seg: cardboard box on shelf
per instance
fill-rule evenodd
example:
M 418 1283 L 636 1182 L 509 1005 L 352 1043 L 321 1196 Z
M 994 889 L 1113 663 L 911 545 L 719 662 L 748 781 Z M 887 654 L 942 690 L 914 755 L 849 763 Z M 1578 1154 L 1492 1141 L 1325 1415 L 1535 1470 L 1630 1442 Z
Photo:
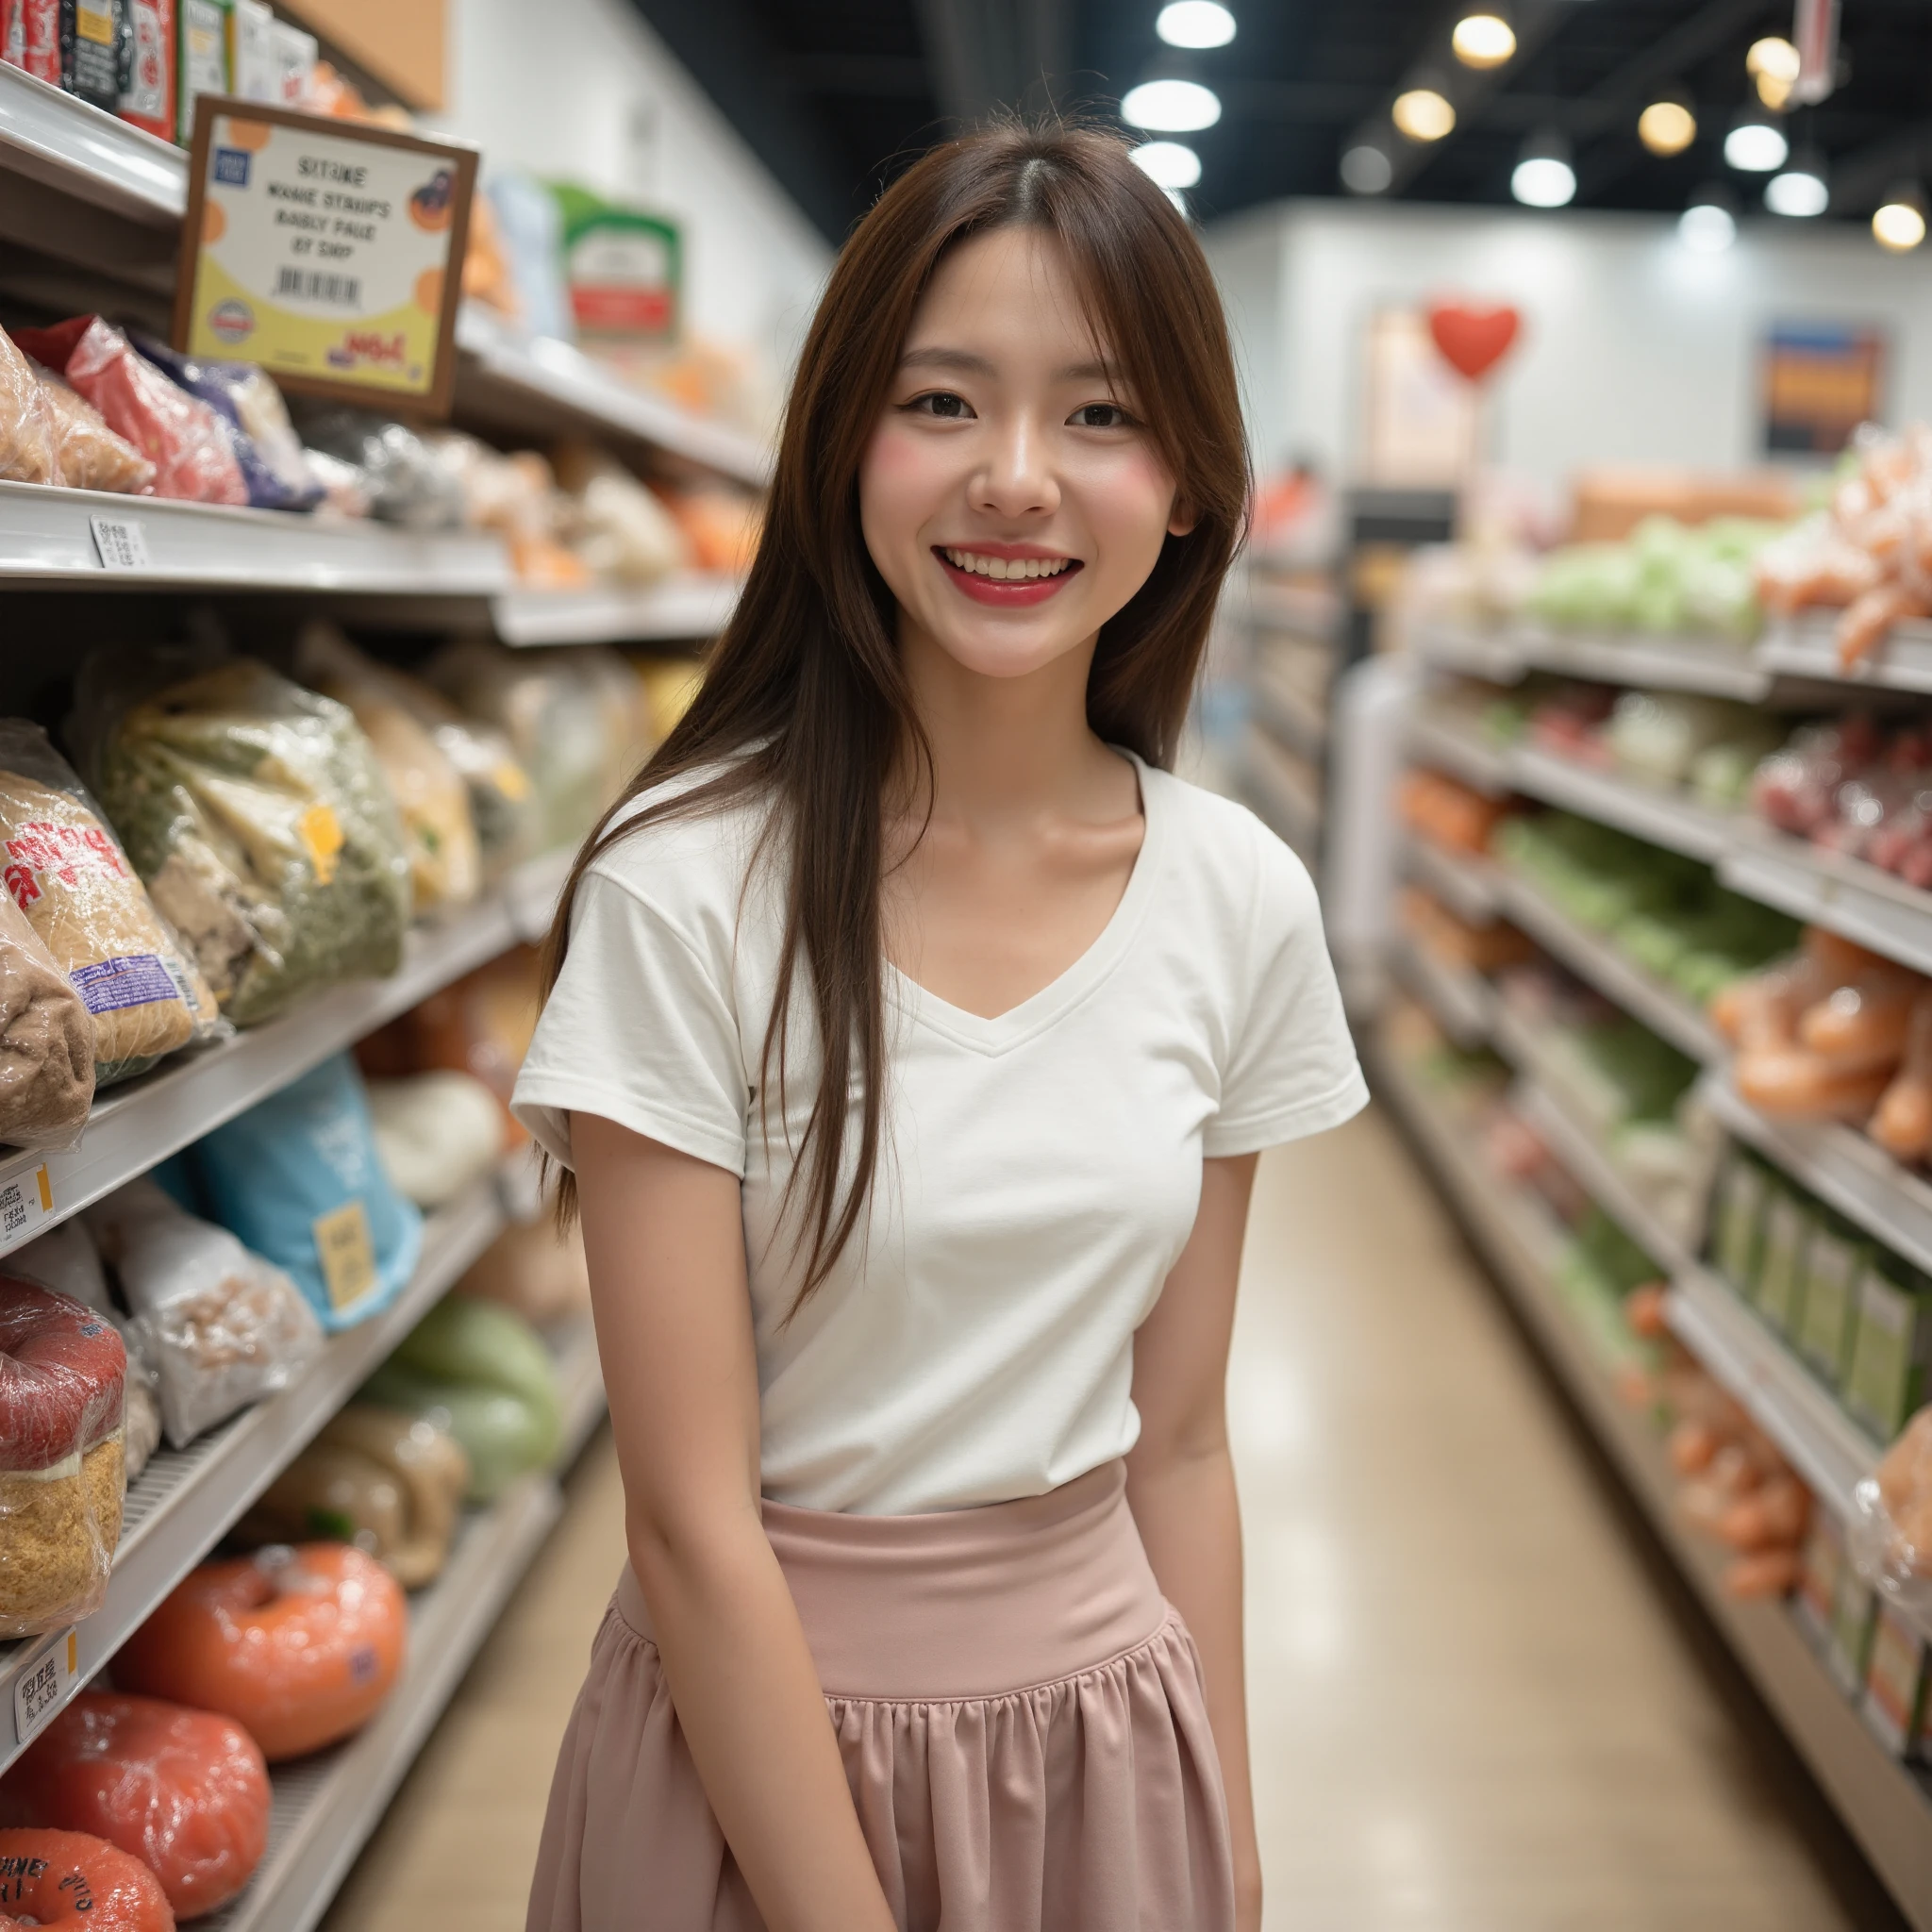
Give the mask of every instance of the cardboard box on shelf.
M 1849 1361 L 1859 1283 L 1870 1257 L 1870 1245 L 1841 1218 L 1823 1212 L 1807 1248 L 1805 1280 L 1801 1313 L 1795 1340 L 1807 1361 L 1835 1389 L 1840 1386 Z
M 1778 521 L 1798 516 L 1803 507 L 1793 482 L 1780 471 L 1712 475 L 1676 469 L 1607 466 L 1580 471 L 1574 479 L 1571 541 L 1621 541 L 1647 516 L 1663 514 L 1685 524 L 1700 524 L 1720 516 L 1742 516 Z
M 1932 1358 L 1932 1282 L 1899 1257 L 1883 1253 L 1876 1255 L 1860 1278 L 1850 1357 L 1842 1392 L 1848 1409 L 1889 1441 L 1924 1399 L 1928 1358 Z

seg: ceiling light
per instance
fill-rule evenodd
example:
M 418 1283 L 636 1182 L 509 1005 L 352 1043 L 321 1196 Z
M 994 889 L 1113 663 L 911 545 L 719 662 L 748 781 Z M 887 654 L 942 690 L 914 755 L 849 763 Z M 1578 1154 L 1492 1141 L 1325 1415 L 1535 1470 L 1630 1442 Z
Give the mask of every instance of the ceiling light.
M 1122 103 L 1123 118 L 1132 125 L 1159 132 L 1190 133 L 1214 125 L 1221 118 L 1221 102 L 1210 89 L 1196 81 L 1171 77 L 1148 80 L 1128 91 Z
M 1789 154 L 1789 143 L 1783 132 L 1764 112 L 1748 108 L 1740 110 L 1725 139 L 1723 157 L 1730 167 L 1744 172 L 1770 174 L 1782 167 Z
M 1678 220 L 1678 237 L 1685 246 L 1697 254 L 1715 255 L 1729 249 L 1736 238 L 1736 224 L 1730 193 L 1721 186 L 1712 185 L 1697 192 Z
M 1766 208 L 1774 214 L 1794 218 L 1810 218 L 1824 214 L 1829 205 L 1830 195 L 1824 160 L 1812 150 L 1794 158 L 1767 184 L 1764 196 Z
M 1902 183 L 1892 189 L 1872 217 L 1872 228 L 1875 240 L 1890 253 L 1907 253 L 1920 245 L 1926 234 L 1926 201 L 1923 191 L 1916 183 Z
M 1197 152 L 1184 143 L 1167 141 L 1155 141 L 1142 143 L 1130 150 L 1131 158 L 1157 184 L 1171 191 L 1193 187 L 1201 178 L 1202 165 Z
M 1192 49 L 1205 49 L 1225 45 L 1235 38 L 1237 27 L 1233 14 L 1216 0 L 1172 0 L 1159 10 L 1155 29 L 1161 40 L 1171 45 Z
M 1686 96 L 1672 93 L 1659 96 L 1644 108 L 1638 121 L 1638 133 L 1642 145 L 1653 155 L 1662 158 L 1674 157 L 1688 148 L 1696 138 L 1697 123 L 1691 104 Z
M 1391 109 L 1391 117 L 1397 129 L 1411 141 L 1429 142 L 1445 138 L 1456 126 L 1456 110 L 1447 98 L 1434 88 L 1419 87 L 1405 92 L 1397 97 Z
M 1531 207 L 1549 208 L 1565 206 L 1575 196 L 1576 177 L 1571 162 L 1569 142 L 1559 131 L 1551 127 L 1532 136 L 1525 143 L 1511 178 L 1511 192 L 1517 201 Z
M 1390 156 L 1380 147 L 1368 142 L 1350 147 L 1341 158 L 1340 171 L 1343 185 L 1354 193 L 1367 195 L 1379 194 L 1387 191 L 1392 181 L 1393 168 Z
M 1477 4 L 1458 21 L 1452 33 L 1452 46 L 1457 58 L 1469 67 L 1484 70 L 1503 65 L 1516 53 L 1516 36 L 1501 5 Z
M 1781 109 L 1790 99 L 1801 70 L 1801 57 L 1795 45 L 1782 37 L 1771 36 L 1755 41 L 1747 54 L 1746 70 L 1754 78 L 1760 100 L 1774 110 Z

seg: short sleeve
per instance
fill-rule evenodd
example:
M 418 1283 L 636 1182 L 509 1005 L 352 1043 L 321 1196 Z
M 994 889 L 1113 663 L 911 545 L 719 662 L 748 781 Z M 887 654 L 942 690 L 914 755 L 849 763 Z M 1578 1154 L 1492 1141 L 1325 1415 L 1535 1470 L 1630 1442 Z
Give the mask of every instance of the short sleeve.
M 593 869 L 579 883 L 563 968 L 548 998 L 514 1090 L 511 1111 L 545 1150 L 566 1166 L 572 1164 L 569 1114 L 590 1112 L 739 1174 L 744 1174 L 747 1087 L 727 966 L 710 962 L 698 945 L 634 889 Z
M 1304 865 L 1280 841 L 1257 823 L 1257 866 L 1246 937 L 1244 1009 L 1236 1016 L 1222 1081 L 1220 1108 L 1204 1134 L 1204 1153 L 1210 1158 L 1250 1153 L 1334 1127 L 1359 1111 L 1368 1098 L 1324 939 L 1316 890 Z

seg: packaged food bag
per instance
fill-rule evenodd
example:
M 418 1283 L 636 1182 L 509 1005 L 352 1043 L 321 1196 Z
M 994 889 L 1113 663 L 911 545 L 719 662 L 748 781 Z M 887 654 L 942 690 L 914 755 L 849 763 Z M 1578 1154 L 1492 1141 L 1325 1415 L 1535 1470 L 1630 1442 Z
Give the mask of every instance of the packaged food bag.
M 43 1633 L 92 1613 L 103 1602 L 121 1524 L 125 1483 L 122 1430 L 126 1366 L 125 1347 L 116 1330 L 91 1308 L 39 1286 L 0 1274 L 0 1640 Z
M 25 353 L 54 371 L 97 408 L 110 428 L 139 448 L 156 466 L 154 492 L 163 497 L 217 504 L 246 505 L 248 491 L 225 421 L 205 402 L 180 389 L 137 353 L 124 333 L 97 316 L 84 314 L 49 328 L 14 330 L 15 341 Z
M 139 332 L 133 339 L 139 353 L 183 391 L 201 399 L 227 421 L 251 506 L 293 512 L 310 509 L 323 500 L 324 487 L 311 469 L 280 392 L 265 370 L 255 364 L 190 357 Z
M 10 899 L 75 988 L 93 1021 L 93 1079 L 99 1087 L 144 1071 L 167 1054 L 212 1033 L 221 1024 L 216 999 L 207 981 L 156 912 L 142 880 L 74 772 L 55 751 L 38 725 L 0 719 L 0 877 Z
M 300 687 L 253 659 L 235 659 L 127 700 L 127 681 L 138 675 L 121 654 L 108 653 L 83 667 L 76 726 L 100 793 L 158 907 L 183 935 L 227 1017 L 242 1026 L 266 1019 L 313 989 L 343 979 L 390 974 L 399 964 L 409 908 L 409 881 L 401 828 L 375 754 L 346 708 Z
M 69 1148 L 76 1143 L 90 1113 L 95 1084 L 92 1020 L 77 991 L 8 892 L 0 891 L 0 1143 L 33 1149 Z
M 491 1090 L 468 1073 L 442 1070 L 368 1083 L 368 1098 L 378 1151 L 386 1172 L 405 1196 L 427 1211 L 446 1206 L 473 1182 L 491 1173 L 501 1156 L 504 1136 L 497 1100 Z
M 403 688 L 413 681 L 360 653 L 333 623 L 317 619 L 305 627 L 297 647 L 297 672 L 310 686 L 349 708 L 372 746 L 398 811 L 408 852 L 414 909 L 420 914 L 460 907 L 473 902 L 481 887 L 481 859 L 468 789 L 438 743 L 418 718 Z
M 329 1331 L 353 1325 L 386 1307 L 411 1276 L 422 1246 L 422 1214 L 401 1195 L 382 1168 L 360 1077 L 348 1055 L 337 1056 L 195 1143 L 193 1168 L 213 1214 L 242 1241 L 291 1275 Z
M 0 479 L 51 485 L 59 481 L 54 422 L 48 402 L 31 364 L 5 332 L 0 330 Z
M 694 555 L 683 530 L 658 498 L 631 473 L 608 455 L 581 442 L 559 447 L 556 458 L 557 479 L 569 497 L 563 514 L 563 531 L 589 570 L 598 577 L 627 584 L 647 586 L 691 564 Z
M 157 467 L 132 443 L 110 429 L 98 411 L 63 380 L 29 358 L 29 365 L 42 394 L 53 440 L 56 473 L 46 480 L 67 487 L 137 495 L 152 494 Z
M 459 529 L 466 514 L 462 480 L 452 463 L 413 429 L 373 413 L 338 405 L 304 409 L 299 425 L 306 445 L 352 467 L 359 477 L 372 517 L 419 530 Z
M 324 1336 L 315 1315 L 289 1275 L 248 1250 L 231 1232 L 189 1214 L 151 1180 L 138 1178 L 86 1211 L 86 1221 L 118 1280 L 141 1338 L 141 1351 L 156 1364 L 166 1438 L 177 1449 L 244 1407 L 291 1385 L 319 1353 Z

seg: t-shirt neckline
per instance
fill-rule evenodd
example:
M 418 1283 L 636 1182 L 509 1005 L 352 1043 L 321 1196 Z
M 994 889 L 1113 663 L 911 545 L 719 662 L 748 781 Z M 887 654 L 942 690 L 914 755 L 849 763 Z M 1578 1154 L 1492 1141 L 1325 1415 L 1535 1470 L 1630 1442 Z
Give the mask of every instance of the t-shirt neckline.
M 1166 829 L 1167 803 L 1161 782 L 1167 774 L 1151 768 L 1130 749 L 1115 746 L 1135 767 L 1144 826 L 1143 839 L 1124 890 L 1108 921 L 1086 950 L 1053 980 L 1022 1002 L 992 1019 L 970 1012 L 939 997 L 888 960 L 886 974 L 889 995 L 913 1021 L 972 1051 L 991 1056 L 1008 1052 L 1044 1030 L 1088 997 L 1110 974 L 1130 944 L 1155 886 Z

